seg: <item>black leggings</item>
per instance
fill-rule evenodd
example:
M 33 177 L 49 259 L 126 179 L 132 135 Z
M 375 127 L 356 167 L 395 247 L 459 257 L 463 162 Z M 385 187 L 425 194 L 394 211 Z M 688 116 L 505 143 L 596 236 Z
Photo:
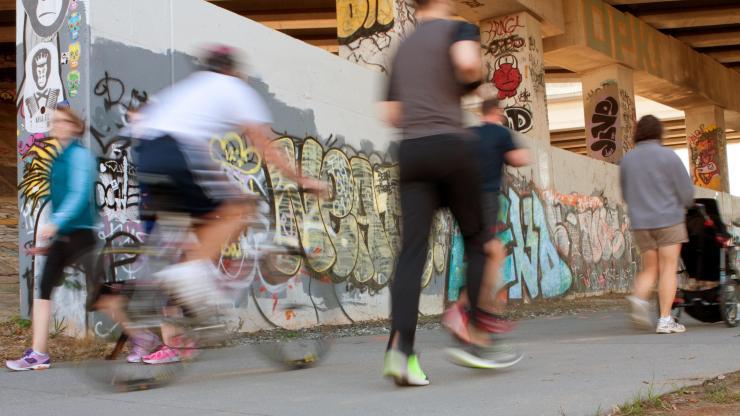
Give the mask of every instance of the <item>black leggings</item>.
M 400 335 L 398 348 L 406 354 L 412 354 L 417 323 L 423 268 L 427 257 L 428 239 L 434 214 L 438 208 L 449 207 L 458 223 L 465 241 L 465 253 L 468 261 L 467 276 L 467 288 L 472 309 L 476 307 L 482 279 L 485 257 L 483 246 L 486 240 L 481 213 L 481 181 L 478 170 L 478 162 L 473 152 L 473 139 L 455 135 L 437 135 L 428 137 L 403 140 L 400 145 L 399 158 L 402 217 L 402 245 L 395 276 L 391 284 L 391 310 L 392 322 L 390 346 L 397 331 Z
M 50 300 L 53 289 L 61 285 L 64 280 L 64 268 L 73 264 L 79 264 L 82 266 L 86 276 L 86 280 L 89 280 L 92 272 L 92 264 L 82 264 L 87 263 L 86 259 L 93 260 L 90 256 L 84 257 L 96 243 L 96 238 L 94 232 L 88 229 L 78 230 L 66 235 L 58 235 L 53 241 L 49 249 L 48 256 L 41 275 L 40 290 L 40 294 L 39 299 Z

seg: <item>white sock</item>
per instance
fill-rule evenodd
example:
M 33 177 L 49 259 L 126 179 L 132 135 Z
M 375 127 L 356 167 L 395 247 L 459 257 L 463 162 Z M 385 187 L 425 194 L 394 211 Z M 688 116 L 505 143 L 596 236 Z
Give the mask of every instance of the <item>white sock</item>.
M 49 355 L 46 353 L 39 352 L 35 350 L 33 350 L 34 353 L 38 355 L 46 357 L 47 356 Z
M 661 315 L 660 320 L 660 322 L 663 323 L 670 323 L 672 321 L 672 317 L 670 316 L 662 317 Z

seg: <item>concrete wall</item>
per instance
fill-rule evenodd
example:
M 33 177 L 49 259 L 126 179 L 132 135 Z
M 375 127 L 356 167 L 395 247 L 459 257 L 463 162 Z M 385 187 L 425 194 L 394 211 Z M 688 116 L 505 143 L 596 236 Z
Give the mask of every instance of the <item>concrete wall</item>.
M 508 255 L 501 272 L 508 289 L 508 298 L 517 301 L 534 301 L 565 296 L 585 296 L 613 292 L 627 292 L 635 273 L 639 268 L 639 250 L 633 243 L 626 210 L 618 184 L 619 167 L 615 165 L 542 144 L 535 140 L 521 137 L 522 142 L 533 150 L 534 165 L 521 169 L 507 169 L 498 221 L 503 225 L 499 237 L 508 246 Z M 726 223 L 738 223 L 734 232 L 740 231 L 740 198 L 696 187 L 696 197 L 714 198 L 720 202 L 720 209 Z M 459 256 L 462 241 L 457 231 L 452 239 L 448 300 L 456 299 L 458 286 L 462 280 Z
M 102 219 L 97 234 L 113 246 L 143 239 L 137 216 L 138 197 L 135 163 L 131 158 L 130 143 L 118 136 L 118 130 L 127 124 L 126 111 L 148 101 L 156 92 L 193 71 L 199 45 L 224 42 L 246 51 L 251 84 L 263 95 L 274 115 L 275 144 L 293 156 L 303 171 L 337 183 L 337 198 L 328 202 L 294 192 L 274 196 L 268 189 L 286 186 L 286 179 L 263 166 L 231 134 L 211 140 L 214 158 L 243 189 L 262 194 L 269 209 L 262 216 L 264 226 L 242 235 L 239 242 L 224 248 L 219 266 L 241 290 L 235 302 L 243 330 L 348 323 L 387 317 L 389 308 L 388 288 L 400 238 L 397 171 L 390 151 L 393 133 L 380 124 L 374 106 L 384 86 L 384 77 L 200 0 L 97 0 L 93 3 L 74 2 L 82 22 L 74 54 L 80 84 L 66 82 L 72 72 L 70 58 L 64 65 L 60 52 L 53 72 L 62 95 L 90 122 L 85 141 L 99 156 L 100 176 L 95 188 Z M 507 226 L 502 235 L 512 250 L 505 267 L 510 297 L 536 299 L 626 289 L 637 265 L 617 187 L 616 167 L 559 150 L 537 141 L 526 140 L 536 156 L 533 167 L 508 171 L 501 218 Z M 45 131 L 35 136 L 24 130 L 19 133 L 20 163 L 21 247 L 34 244 L 36 228 L 47 214 L 42 191 L 56 147 Z M 450 242 L 452 222 L 442 213 L 435 223 L 423 278 L 424 286 L 421 314 L 441 313 L 447 280 L 459 275 L 459 259 L 449 264 L 450 253 L 459 253 L 460 246 Z M 103 337 L 115 329 L 97 315 L 88 316 L 83 312 L 84 280 L 71 268 L 67 282 L 56 294 L 56 318 L 72 331 L 88 328 Z M 280 273 L 267 272 L 250 261 L 257 247 L 272 231 L 298 242 L 306 254 L 305 258 L 293 257 L 274 265 Z M 19 35 L 19 80 L 24 80 L 24 64 L 33 45 L 47 41 L 60 51 L 69 51 L 72 33 L 67 26 L 45 38 Z M 25 314 L 44 258 L 29 258 L 21 248 L 21 279 Z M 725 215 L 740 216 L 740 202 L 722 196 Z M 141 272 L 135 265 L 117 277 L 136 278 Z
M 100 176 L 95 190 L 101 215 L 98 237 L 114 246 L 144 239 L 137 215 L 139 197 L 129 141 L 118 136 L 118 130 L 127 124 L 126 111 L 146 103 L 156 92 L 193 71 L 199 46 L 211 43 L 227 43 L 246 52 L 251 84 L 262 94 L 274 116 L 275 145 L 291 153 L 304 171 L 338 183 L 337 199 L 328 202 L 294 192 L 275 197 L 268 189 L 285 187 L 288 181 L 256 160 L 248 148 L 240 148 L 236 155 L 228 150 L 239 145 L 233 134 L 211 140 L 214 157 L 231 177 L 245 189 L 262 193 L 270 209 L 262 215 L 263 228 L 244 233 L 238 242 L 224 248 L 220 266 L 241 290 L 235 303 L 245 331 L 279 326 L 293 328 L 321 324 L 338 324 L 385 318 L 389 311 L 388 283 L 392 273 L 400 237 L 397 167 L 388 152 L 393 137 L 375 115 L 375 94 L 381 92 L 384 80 L 380 75 L 199 0 L 134 0 L 123 3 L 111 0 L 98 0 L 89 13 L 89 34 L 81 49 L 88 53 L 93 64 L 87 67 L 79 89 L 86 105 L 75 106 L 90 121 L 87 142 L 99 155 Z M 431 240 L 420 313 L 440 313 L 443 302 L 450 222 L 440 214 Z M 64 287 L 58 293 L 58 320 L 65 319 L 71 331 L 80 331 L 86 326 L 102 337 L 114 329 L 99 315 L 86 316 L 81 308 L 84 288 L 79 274 L 69 269 L 70 293 Z M 284 259 L 277 266 L 280 273 L 267 273 L 252 261 L 256 247 L 271 231 L 299 241 L 307 256 Z M 31 283 L 41 269 L 41 259 L 22 255 L 26 271 L 23 280 Z M 37 208 L 23 225 L 24 234 L 33 235 L 37 221 L 47 211 Z M 118 278 L 136 278 L 141 271 L 134 265 Z M 25 313 L 32 292 L 25 290 Z

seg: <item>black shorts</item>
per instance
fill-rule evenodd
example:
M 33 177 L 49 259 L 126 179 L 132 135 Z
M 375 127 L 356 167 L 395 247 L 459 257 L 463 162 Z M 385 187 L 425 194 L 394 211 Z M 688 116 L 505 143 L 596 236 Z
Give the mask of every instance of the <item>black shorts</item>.
M 203 216 L 215 210 L 223 202 L 210 196 L 197 180 L 178 142 L 170 136 L 165 135 L 149 140 L 140 140 L 134 150 L 140 190 L 140 210 L 142 220 L 146 222 L 148 231 L 157 211 L 185 212 L 195 217 Z
M 61 285 L 64 281 L 64 270 L 67 266 L 74 265 L 81 266 L 86 278 L 86 283 L 88 290 L 96 286 L 98 283 L 91 280 L 95 278 L 92 274 L 92 257 L 88 254 L 95 246 L 97 242 L 94 232 L 90 229 L 80 229 L 64 235 L 57 235 L 50 245 L 47 258 L 41 274 L 39 299 L 50 300 L 53 289 Z
M 498 225 L 499 197 L 499 192 L 483 192 L 481 199 L 481 205 L 483 216 L 483 220 L 485 236 L 485 241 L 489 241 L 495 239 L 499 228 Z

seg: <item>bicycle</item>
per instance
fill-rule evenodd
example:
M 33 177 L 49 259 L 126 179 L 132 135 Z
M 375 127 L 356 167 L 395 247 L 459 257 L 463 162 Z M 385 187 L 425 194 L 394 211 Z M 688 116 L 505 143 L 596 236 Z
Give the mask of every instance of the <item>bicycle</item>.
M 155 228 L 144 243 L 123 245 L 117 247 L 107 244 L 88 253 L 94 280 L 104 285 L 90 292 L 89 297 L 98 298 L 98 291 L 102 291 L 101 296 L 119 295 L 118 300 L 126 299 L 126 305 L 115 311 L 126 324 L 126 330 L 161 333 L 164 326 L 177 329 L 177 347 L 189 356 L 202 355 L 206 350 L 227 345 L 236 332 L 225 318 L 234 307 L 234 301 L 243 295 L 247 287 L 224 280 L 216 282 L 202 282 L 206 279 L 193 279 L 203 284 L 189 292 L 195 301 L 187 302 L 179 314 L 164 314 L 166 306 L 183 305 L 162 280 L 157 277 L 157 272 L 181 260 L 184 246 L 195 238 L 192 232 L 193 220 L 186 214 L 170 212 L 158 212 Z M 103 359 L 88 363 L 86 371 L 89 377 L 101 385 L 110 387 L 118 391 L 128 391 L 161 387 L 174 381 L 191 362 L 193 357 L 175 363 L 156 365 L 132 364 L 121 358 L 129 337 L 124 329 L 118 338 L 112 352 Z M 313 366 L 326 356 L 332 344 L 328 338 L 321 336 L 317 338 L 278 342 L 256 348 L 269 361 L 290 369 L 298 369 Z M 272 236 L 273 244 L 262 244 L 254 255 L 242 261 L 260 262 L 268 270 L 275 271 L 273 264 L 285 255 L 305 255 L 299 248 L 277 244 Z M 139 275 L 136 280 L 122 281 L 116 277 L 132 268 L 138 269 Z M 266 201 L 252 196 L 251 201 L 265 209 Z M 248 227 L 256 225 L 255 218 L 246 218 L 244 224 Z M 221 286 L 215 291 L 226 295 L 214 300 L 214 284 Z M 286 191 L 276 190 L 278 194 Z

